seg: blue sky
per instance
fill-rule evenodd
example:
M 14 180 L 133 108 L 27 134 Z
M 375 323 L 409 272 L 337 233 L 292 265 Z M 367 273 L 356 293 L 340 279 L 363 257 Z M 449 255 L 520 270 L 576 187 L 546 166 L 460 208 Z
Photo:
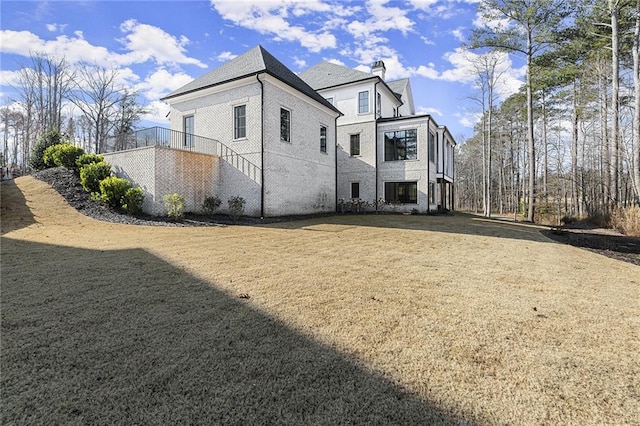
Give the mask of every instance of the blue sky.
M 0 4 L 0 105 L 12 105 L 16 97 L 14 88 L 18 70 L 29 62 L 29 52 L 43 52 L 53 56 L 63 56 L 73 65 L 84 61 L 107 67 L 118 67 L 121 82 L 140 91 L 142 101 L 150 107 L 144 124 L 166 126 L 167 107 L 159 98 L 256 45 L 260 44 L 292 70 L 298 73 L 324 59 L 367 72 L 374 61 L 384 60 L 387 70 L 387 80 L 410 77 L 417 112 L 430 113 L 439 124 L 446 125 L 459 142 L 470 136 L 480 106 L 470 98 L 476 96 L 472 60 L 478 53 L 462 51 L 461 46 L 475 26 L 483 22 L 476 12 L 478 0 L 347 1 L 321 0 L 292 1 L 288 0 L 221 0 L 189 1 L 4 1 Z M 517 90 L 523 79 L 522 61 L 504 55 L 501 94 L 505 97 Z

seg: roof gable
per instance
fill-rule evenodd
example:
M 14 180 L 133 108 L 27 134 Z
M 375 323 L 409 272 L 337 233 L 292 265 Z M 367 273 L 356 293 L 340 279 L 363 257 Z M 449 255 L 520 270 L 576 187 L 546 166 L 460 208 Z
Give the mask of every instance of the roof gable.
M 340 65 L 335 64 L 327 61 L 323 61 L 299 74 L 299 77 L 316 90 L 342 85 L 374 78 L 378 78 L 376 76 L 360 71 Z
M 162 99 L 167 100 L 178 96 L 243 78 L 262 73 L 267 73 L 334 111 L 340 113 L 335 107 L 321 96 L 304 81 L 262 47 L 258 45 L 245 53 L 227 62 L 176 90 Z

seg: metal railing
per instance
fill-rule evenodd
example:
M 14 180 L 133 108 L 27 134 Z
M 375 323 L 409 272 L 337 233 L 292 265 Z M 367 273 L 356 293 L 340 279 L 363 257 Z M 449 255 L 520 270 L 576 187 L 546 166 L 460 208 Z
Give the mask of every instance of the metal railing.
M 227 163 L 253 180 L 259 182 L 261 178 L 261 169 L 243 156 L 219 141 L 214 139 L 161 127 L 153 127 L 117 135 L 108 139 L 105 152 L 115 152 L 151 146 L 158 146 L 218 156 Z

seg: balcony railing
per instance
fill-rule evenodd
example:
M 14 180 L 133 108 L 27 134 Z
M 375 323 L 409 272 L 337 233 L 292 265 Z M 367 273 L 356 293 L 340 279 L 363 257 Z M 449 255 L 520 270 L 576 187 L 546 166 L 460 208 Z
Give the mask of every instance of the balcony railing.
M 121 134 L 108 138 L 106 152 L 116 152 L 145 147 L 158 146 L 218 156 L 223 160 L 253 180 L 259 182 L 261 178 L 260 168 L 237 152 L 217 140 L 161 127 L 154 127 Z

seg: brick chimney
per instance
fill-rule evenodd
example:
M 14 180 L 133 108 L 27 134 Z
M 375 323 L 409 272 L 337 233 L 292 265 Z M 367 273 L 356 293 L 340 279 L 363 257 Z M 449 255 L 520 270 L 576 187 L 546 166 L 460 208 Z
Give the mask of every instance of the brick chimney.
M 372 74 L 379 76 L 384 82 L 385 76 L 386 68 L 383 61 L 379 60 L 373 64 L 372 69 Z

